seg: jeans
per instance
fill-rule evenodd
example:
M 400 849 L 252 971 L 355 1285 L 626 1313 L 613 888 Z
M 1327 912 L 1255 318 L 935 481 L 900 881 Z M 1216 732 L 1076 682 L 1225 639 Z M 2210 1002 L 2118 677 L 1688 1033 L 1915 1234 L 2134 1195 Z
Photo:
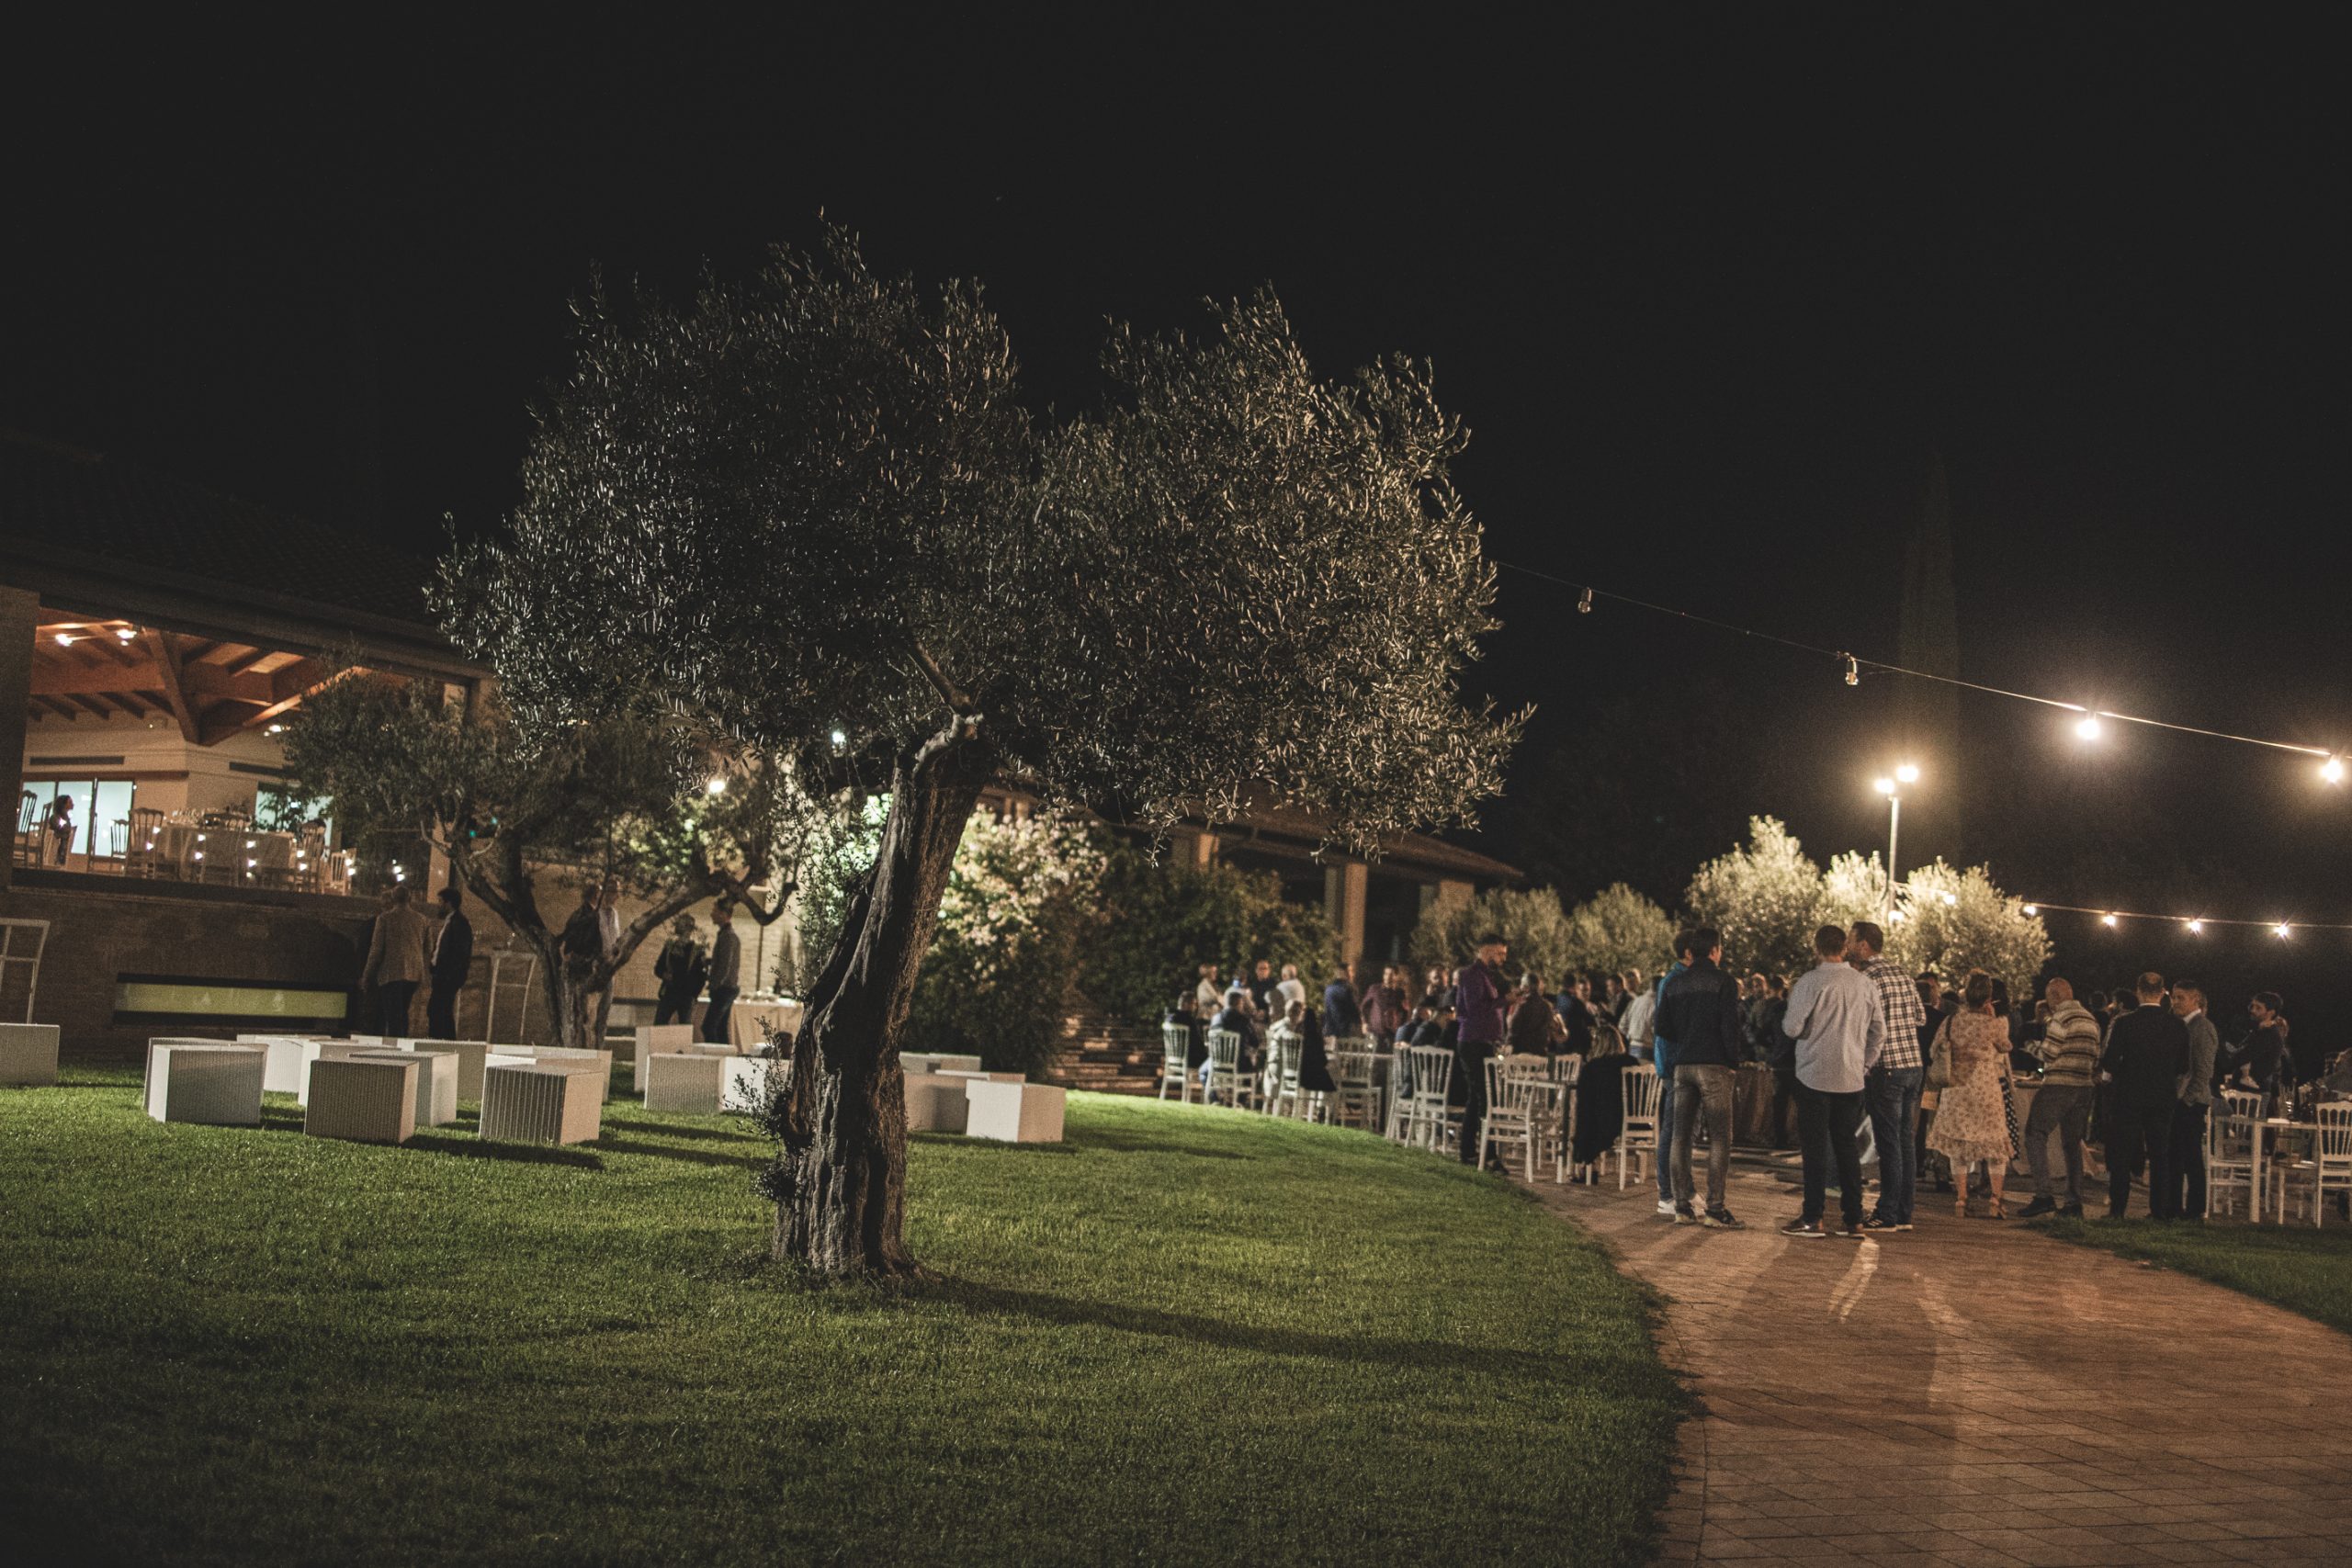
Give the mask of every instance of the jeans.
M 658 994 L 655 1025 L 660 1026 L 675 1022 L 692 1025 L 695 997 L 692 991 L 674 992 L 666 990 Z
M 1655 1162 L 1657 1192 L 1660 1201 L 1671 1201 L 1675 1198 L 1670 1155 L 1676 1134 L 1676 1079 L 1670 1075 L 1660 1079 L 1657 1111 L 1657 1149 Z
M 2054 1130 L 2059 1135 L 2066 1180 L 2064 1205 L 2072 1207 L 2081 1206 L 2084 1163 L 2083 1153 L 2085 1135 L 2094 1091 L 2089 1085 L 2055 1085 L 2044 1083 L 2036 1095 L 2024 1129 L 2025 1150 L 2037 1198 L 2053 1199 L 2053 1181 L 2050 1165 L 2050 1135 Z
M 1793 1064 L 1785 1066 L 1775 1065 L 1772 1069 L 1774 1080 L 1774 1098 L 1770 1133 L 1770 1147 L 1777 1150 L 1793 1147 L 1792 1124 L 1796 1089 Z
M 2113 1100 L 2105 1150 L 2109 1176 L 2109 1217 L 2121 1218 L 2127 1211 L 2133 1173 L 2144 1158 L 2148 1172 L 2150 1217 L 2161 1220 L 2175 1217 L 2177 1193 L 2172 1168 L 2173 1123 L 2177 1103 L 2169 1100 L 2143 1105 L 2127 1102 L 2119 1097 Z
M 710 1001 L 704 1019 L 703 1038 L 705 1043 L 731 1043 L 730 1023 L 732 1005 L 739 988 L 731 987 L 713 987 L 710 991 Z
M 456 1039 L 455 1006 L 460 987 L 452 985 L 446 987 L 437 982 L 430 988 L 427 1004 L 428 1034 L 436 1041 Z
M 409 1034 L 413 997 L 418 986 L 416 981 L 381 982 L 378 987 L 379 1033 L 386 1036 L 405 1037 Z
M 1838 1173 L 1842 1215 L 1849 1229 L 1859 1226 L 1862 1218 L 1859 1135 L 1865 1114 L 1863 1092 L 1837 1093 L 1816 1090 L 1800 1081 L 1796 1089 L 1804 1171 L 1804 1219 L 1818 1223 L 1824 1215 L 1828 1172 L 1833 1161 Z
M 1917 1115 L 1924 1077 L 1923 1067 L 1879 1068 L 1868 1074 L 1864 1093 L 1879 1161 L 1880 1177 L 1876 1217 L 1889 1224 L 1912 1224 L 1917 1171 L 1914 1155 L 1913 1124 Z
M 2173 1182 L 2187 1189 L 2185 1201 L 2176 1196 L 2171 1210 L 2176 1218 L 2203 1219 L 2207 1209 L 2207 1176 L 2205 1159 L 2208 1106 L 2183 1104 L 2176 1106 L 2172 1132 Z
M 1702 1120 L 1708 1134 L 1707 1208 L 1717 1213 L 1726 1208 L 1726 1188 L 1733 1139 L 1733 1099 L 1736 1069 L 1728 1066 L 1702 1065 L 1677 1066 L 1673 1081 L 1678 1114 L 1671 1145 L 1671 1174 L 1675 1197 L 1679 1204 L 1690 1204 L 1695 1195 L 1691 1166 L 1693 1134 Z

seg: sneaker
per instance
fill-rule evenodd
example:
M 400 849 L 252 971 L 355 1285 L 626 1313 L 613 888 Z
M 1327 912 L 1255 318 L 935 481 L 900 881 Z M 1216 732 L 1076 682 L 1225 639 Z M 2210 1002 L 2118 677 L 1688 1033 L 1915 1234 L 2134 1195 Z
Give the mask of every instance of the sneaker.
M 1911 1221 L 1895 1222 L 1890 1228 L 1899 1233 L 1906 1233 L 1914 1231 L 1915 1225 Z
M 1861 1232 L 1872 1234 L 1890 1234 L 1905 1227 L 1899 1226 L 1894 1222 L 1877 1216 L 1873 1216 L 1865 1220 L 1859 1228 Z
M 2031 1219 L 2056 1213 L 2057 1206 L 2053 1200 L 2047 1196 L 2038 1195 L 2019 1212 L 2019 1219 Z
M 2061 1206 L 2056 1211 L 2057 1217 L 2080 1221 L 2085 1217 L 2083 1207 L 2079 1202 Z
M 1842 1223 L 1828 1231 L 1830 1235 L 1849 1239 L 1859 1239 L 1869 1233 L 1864 1223 L 1860 1221 Z
M 1699 1223 L 1702 1227 L 1727 1230 L 1743 1230 L 1747 1227 L 1726 1209 L 1710 1209 L 1699 1216 Z
M 1697 1217 L 1690 1204 L 1677 1202 L 1673 1209 L 1673 1222 L 1678 1224 L 1688 1224 L 1695 1223 Z
M 1671 1220 L 1675 1217 L 1676 1210 L 1674 1201 L 1670 1199 L 1660 1199 L 1657 1203 L 1657 1212 L 1659 1217 Z
M 1784 1236 L 1818 1239 L 1827 1235 L 1819 1223 L 1813 1220 L 1799 1218 L 1782 1226 L 1781 1232 Z

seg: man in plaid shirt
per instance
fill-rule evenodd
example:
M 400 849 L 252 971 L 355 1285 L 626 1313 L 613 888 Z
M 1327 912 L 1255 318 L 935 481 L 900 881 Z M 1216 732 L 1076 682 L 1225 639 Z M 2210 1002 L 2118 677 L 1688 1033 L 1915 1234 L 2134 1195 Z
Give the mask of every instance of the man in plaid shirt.
M 1924 1075 L 1921 1039 L 1927 1015 L 1913 979 L 1881 955 L 1885 939 L 1881 926 L 1860 920 L 1852 927 L 1847 958 L 1876 985 L 1886 1034 L 1883 1052 L 1865 1080 L 1865 1100 L 1879 1162 L 1879 1190 L 1875 1210 L 1862 1228 L 1873 1233 L 1911 1230 L 1917 1167 L 1914 1131 L 1919 1111 Z

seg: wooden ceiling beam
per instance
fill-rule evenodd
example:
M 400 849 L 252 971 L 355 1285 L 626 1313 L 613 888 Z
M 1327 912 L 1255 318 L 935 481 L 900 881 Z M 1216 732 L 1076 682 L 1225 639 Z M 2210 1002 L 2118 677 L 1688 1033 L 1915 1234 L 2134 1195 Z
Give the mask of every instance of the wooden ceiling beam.
M 184 668 L 179 649 L 175 646 L 171 635 L 150 628 L 141 633 L 160 676 L 159 684 L 166 705 L 175 721 L 184 740 L 191 744 L 202 744 L 200 728 L 184 680 Z

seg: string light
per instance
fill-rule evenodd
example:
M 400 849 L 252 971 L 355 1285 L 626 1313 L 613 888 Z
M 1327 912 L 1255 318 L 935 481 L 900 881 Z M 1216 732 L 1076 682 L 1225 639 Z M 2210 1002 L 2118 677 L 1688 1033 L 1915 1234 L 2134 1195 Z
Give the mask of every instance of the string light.
M 1579 599 L 1577 606 L 1578 612 L 1582 614 L 1590 614 L 1594 607 L 1594 591 L 1588 587 L 1583 592 Z
M 1895 771 L 1895 777 L 1898 782 L 1907 784 L 1918 782 L 1921 775 L 1918 767 L 1909 762 L 1898 766 Z
M 2036 902 L 2021 904 L 2020 911 L 2028 917 L 2054 910 L 2097 916 L 2103 926 L 2113 928 L 2125 919 L 2177 925 L 2198 934 L 2204 934 L 2208 928 L 2231 927 L 2263 930 L 2280 939 L 2289 938 L 2299 931 L 2352 931 L 2352 922 L 2284 921 L 2272 917 L 2264 919 L 2168 915 L 2084 906 Z
M 2340 784 L 2346 776 L 2346 767 L 2341 756 L 2332 756 L 2319 769 L 2321 779 L 2329 784 Z
M 727 784 L 724 776 L 714 776 L 707 782 L 706 791 L 708 795 L 717 796 L 725 791 Z
M 1907 677 L 2083 715 L 2075 732 L 2085 739 L 2097 739 L 2103 731 L 2103 720 L 2127 723 L 2316 757 L 2335 769 L 2332 774 L 2323 766 L 2322 774 L 2331 783 L 2340 782 L 2346 771 L 2332 749 L 2271 739 L 2103 709 L 2094 710 L 2082 704 L 1992 685 L 1874 660 L 1867 661 L 1871 672 Z M 1584 597 L 1605 597 L 1616 603 L 1747 637 L 1841 661 L 1845 685 L 1859 686 L 1864 661 L 1848 650 L 1828 648 L 1582 583 L 1509 561 L 1494 559 L 1494 566 L 1561 587 L 1580 591 L 1580 606 Z

